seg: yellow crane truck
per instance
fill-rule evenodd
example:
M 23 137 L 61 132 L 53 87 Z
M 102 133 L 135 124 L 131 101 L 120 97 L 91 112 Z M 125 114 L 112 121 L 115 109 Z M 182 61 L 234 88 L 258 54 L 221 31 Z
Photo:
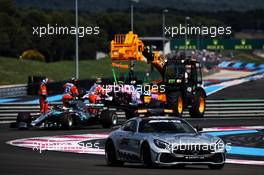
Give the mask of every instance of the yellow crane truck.
M 157 112 L 157 109 L 166 113 L 170 113 L 175 116 L 182 116 L 184 110 L 189 108 L 189 113 L 191 117 L 203 117 L 205 112 L 206 104 L 205 100 L 206 96 L 205 90 L 203 88 L 202 81 L 201 64 L 196 60 L 184 57 L 177 57 L 167 58 L 163 55 L 158 53 L 157 51 L 153 51 L 140 40 L 138 36 L 132 32 L 125 34 L 117 34 L 111 42 L 110 47 L 110 58 L 113 66 L 121 68 L 129 68 L 129 65 L 123 64 L 132 61 L 138 61 L 145 62 L 154 66 L 163 78 L 156 84 L 165 86 L 165 92 L 156 92 L 155 99 L 154 99 L 149 95 L 142 95 L 143 104 L 139 105 L 137 111 L 138 114 L 151 113 Z M 149 108 L 148 104 L 152 104 L 155 100 L 157 108 Z

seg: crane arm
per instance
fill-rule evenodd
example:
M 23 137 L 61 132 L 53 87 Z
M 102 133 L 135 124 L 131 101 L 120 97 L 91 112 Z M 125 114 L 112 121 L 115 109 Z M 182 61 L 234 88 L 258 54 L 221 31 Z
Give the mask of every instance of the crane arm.
M 145 62 L 151 64 L 155 67 L 161 72 L 163 68 L 165 61 L 165 59 L 158 54 L 160 53 L 150 51 L 150 49 L 145 49 L 144 47 L 144 43 L 139 39 L 137 35 L 130 31 L 129 33 L 125 34 L 121 34 L 115 35 L 115 39 L 111 41 L 110 49 L 110 53 L 111 61 L 140 61 Z

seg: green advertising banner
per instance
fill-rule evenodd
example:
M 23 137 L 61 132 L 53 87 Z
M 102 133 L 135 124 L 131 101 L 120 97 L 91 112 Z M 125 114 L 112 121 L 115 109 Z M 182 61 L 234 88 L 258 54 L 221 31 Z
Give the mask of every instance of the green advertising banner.
M 199 49 L 215 50 L 223 50 L 227 48 L 229 43 L 224 43 L 224 41 L 223 40 L 213 39 L 211 40 L 201 40 L 201 48 Z
M 175 40 L 171 40 L 171 49 L 182 50 L 195 50 L 197 49 L 197 45 L 196 40 L 188 39 L 186 41 L 183 39 L 176 40 L 175 38 Z
M 247 50 L 264 49 L 264 40 L 262 39 L 187 39 L 185 42 L 185 39 L 172 39 L 171 42 L 171 49 L 174 50 L 186 50 L 184 49 L 191 50 L 201 49 L 214 50 Z

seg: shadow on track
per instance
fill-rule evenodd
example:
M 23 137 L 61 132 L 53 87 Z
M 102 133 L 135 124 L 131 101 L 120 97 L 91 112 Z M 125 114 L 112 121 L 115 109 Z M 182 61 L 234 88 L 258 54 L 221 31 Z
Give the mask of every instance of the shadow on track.
M 142 166 L 144 165 L 138 164 L 125 164 L 125 165 L 118 167 L 114 167 L 117 168 L 125 168 L 142 169 L 146 169 L 144 170 L 150 169 L 148 170 L 156 169 L 160 170 L 164 169 L 171 170 L 175 169 L 176 170 L 211 170 L 207 167 L 209 166 L 203 165 L 195 166 L 191 165 L 183 166 L 175 166 L 177 165 L 171 166 L 157 166 L 152 168 L 146 167 Z M 105 167 L 114 168 L 106 165 L 105 165 L 95 165 L 98 167 Z

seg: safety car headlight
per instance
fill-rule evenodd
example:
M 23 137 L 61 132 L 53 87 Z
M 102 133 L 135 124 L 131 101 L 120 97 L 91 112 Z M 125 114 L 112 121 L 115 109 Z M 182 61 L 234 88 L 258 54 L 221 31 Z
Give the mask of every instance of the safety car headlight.
M 217 152 L 215 153 L 220 152 L 225 152 L 225 144 L 223 140 L 219 139 L 212 145 L 212 152 Z
M 155 138 L 154 143 L 158 148 L 165 149 L 170 149 L 170 144 L 164 141 L 157 139 L 156 140 Z

